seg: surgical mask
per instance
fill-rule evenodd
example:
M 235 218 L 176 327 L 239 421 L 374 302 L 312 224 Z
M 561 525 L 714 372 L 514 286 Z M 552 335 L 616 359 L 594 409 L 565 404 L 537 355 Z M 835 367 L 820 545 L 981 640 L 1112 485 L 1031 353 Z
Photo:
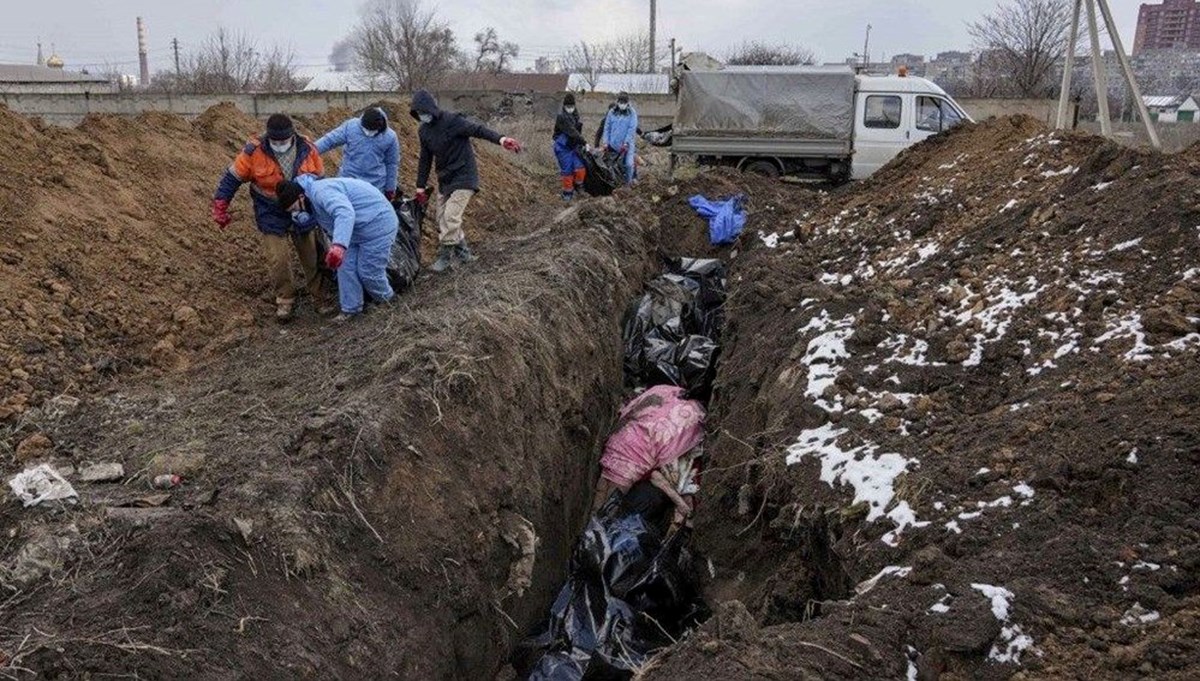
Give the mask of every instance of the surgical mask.
M 629 103 L 619 103 L 618 102 L 617 107 L 620 111 L 627 111 L 629 107 Z
M 427 124 L 432 122 L 434 118 L 432 114 L 424 113 L 420 113 L 419 118 L 420 122 Z
M 293 140 L 290 139 L 282 142 L 274 141 L 275 140 L 270 141 L 270 145 L 273 152 L 280 154 L 288 152 L 293 147 Z
M 372 130 L 364 128 L 363 127 L 363 131 L 366 137 L 374 137 L 380 134 L 381 131 L 377 130 Z
M 576 111 L 576 107 L 572 106 L 567 106 L 569 107 L 565 107 L 565 111 L 570 114 L 574 114 Z

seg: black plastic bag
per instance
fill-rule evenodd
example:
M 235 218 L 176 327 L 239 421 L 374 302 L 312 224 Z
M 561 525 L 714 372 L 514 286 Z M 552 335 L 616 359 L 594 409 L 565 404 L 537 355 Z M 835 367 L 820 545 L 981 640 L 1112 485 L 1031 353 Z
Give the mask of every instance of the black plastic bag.
M 663 534 L 672 506 L 667 497 L 648 482 L 640 482 L 624 495 L 616 493 L 590 521 L 572 553 L 569 577 L 552 606 L 550 618 L 541 632 L 520 645 L 512 660 L 520 675 L 533 681 L 573 681 L 627 678 L 652 655 L 707 616 L 686 546 L 690 532 L 683 529 L 667 537 Z
M 396 293 L 402 292 L 413 284 L 420 270 L 420 232 L 424 214 L 423 208 L 411 199 L 399 198 L 392 203 L 399 219 L 399 227 L 395 242 L 392 247 L 386 268 L 386 272 L 389 282 Z
M 585 152 L 580 154 L 586 169 L 586 174 L 583 188 L 590 196 L 609 196 L 618 188 L 624 184 L 625 172 L 621 154 L 609 151 L 599 155 Z
M 647 386 L 667 384 L 685 388 L 691 398 L 704 398 L 710 393 L 718 354 L 725 298 L 725 269 L 719 260 L 681 259 L 667 262 L 667 273 L 649 283 L 645 294 L 633 304 L 627 314 L 623 332 L 625 375 L 630 384 Z

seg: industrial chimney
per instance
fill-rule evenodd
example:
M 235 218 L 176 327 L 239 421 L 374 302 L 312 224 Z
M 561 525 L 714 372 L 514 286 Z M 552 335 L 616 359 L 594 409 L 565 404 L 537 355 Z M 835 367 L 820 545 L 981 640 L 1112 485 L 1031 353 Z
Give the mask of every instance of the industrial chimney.
M 146 31 L 143 19 L 139 16 L 137 21 L 138 48 L 140 72 L 140 82 L 143 87 L 149 86 L 150 78 L 148 62 L 148 55 Z

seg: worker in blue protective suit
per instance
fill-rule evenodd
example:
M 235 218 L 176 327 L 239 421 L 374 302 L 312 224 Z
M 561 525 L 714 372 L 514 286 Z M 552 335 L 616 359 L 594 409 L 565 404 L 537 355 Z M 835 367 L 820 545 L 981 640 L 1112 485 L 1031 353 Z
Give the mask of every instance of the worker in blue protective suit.
M 639 126 L 638 115 L 630 103 L 628 93 L 620 92 L 615 105 L 611 106 L 604 120 L 603 140 L 608 150 L 621 155 L 626 169 L 626 183 L 631 184 L 635 181 L 636 165 L 636 147 L 635 143 Z
M 583 126 L 576 107 L 576 101 L 574 93 L 567 93 L 564 98 L 562 107 L 556 118 L 553 138 L 555 155 L 559 165 L 561 182 L 562 197 L 564 201 L 572 201 L 576 191 L 581 188 L 586 179 L 586 167 L 581 154 L 587 153 L 587 142 L 582 133 Z
M 370 107 L 359 117 L 349 119 L 316 141 L 318 153 L 324 154 L 334 149 L 345 146 L 345 150 L 339 173 L 340 177 L 353 178 L 365 181 L 379 189 L 390 201 L 395 199 L 400 158 L 400 146 L 398 136 L 389 126 L 387 116 L 380 108 Z
M 344 322 L 361 313 L 364 306 L 364 291 L 380 302 L 390 301 L 395 295 L 385 273 L 392 246 L 396 239 L 399 223 L 396 212 L 385 196 L 370 184 L 354 178 L 321 179 L 303 174 L 292 181 L 281 182 L 276 189 L 279 206 L 291 213 L 297 224 L 307 224 L 315 221 L 330 237 L 331 243 L 324 264 L 337 271 L 340 311 L 336 321 Z

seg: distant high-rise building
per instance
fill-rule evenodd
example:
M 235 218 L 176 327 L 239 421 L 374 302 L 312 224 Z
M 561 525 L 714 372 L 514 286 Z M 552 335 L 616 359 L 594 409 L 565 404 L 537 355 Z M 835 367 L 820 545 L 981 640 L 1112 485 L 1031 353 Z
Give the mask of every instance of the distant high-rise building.
M 1148 50 L 1179 49 L 1200 50 L 1200 0 L 1165 0 L 1160 4 L 1141 4 L 1134 42 L 1133 53 L 1138 54 Z

